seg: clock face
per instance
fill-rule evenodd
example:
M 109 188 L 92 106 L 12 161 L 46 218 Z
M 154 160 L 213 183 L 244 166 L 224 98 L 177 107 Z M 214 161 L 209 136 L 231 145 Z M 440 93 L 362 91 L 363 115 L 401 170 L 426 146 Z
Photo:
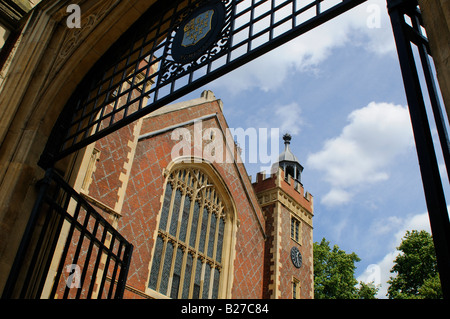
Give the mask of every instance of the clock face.
M 302 264 L 302 256 L 298 248 L 294 246 L 294 247 L 291 248 L 291 258 L 292 262 L 296 268 L 300 268 Z

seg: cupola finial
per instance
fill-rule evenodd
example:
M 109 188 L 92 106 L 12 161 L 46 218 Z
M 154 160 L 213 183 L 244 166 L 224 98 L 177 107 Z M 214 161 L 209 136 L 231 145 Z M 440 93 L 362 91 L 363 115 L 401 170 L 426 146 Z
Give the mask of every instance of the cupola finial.
M 285 144 L 290 144 L 290 142 L 292 138 L 292 136 L 288 133 L 287 133 L 283 135 L 283 139 Z

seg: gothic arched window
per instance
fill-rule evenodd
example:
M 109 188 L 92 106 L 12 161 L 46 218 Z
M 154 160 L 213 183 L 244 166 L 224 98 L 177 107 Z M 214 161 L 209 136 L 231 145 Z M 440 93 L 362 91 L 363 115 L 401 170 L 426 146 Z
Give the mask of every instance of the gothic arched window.
M 217 188 L 207 174 L 200 169 L 194 168 L 180 168 L 172 171 L 168 176 L 159 220 L 159 224 L 151 267 L 148 288 L 171 298 L 213 299 L 223 297 L 219 290 L 224 266 L 224 245 L 226 234 L 231 228 L 229 227 L 230 219 L 226 206 Z

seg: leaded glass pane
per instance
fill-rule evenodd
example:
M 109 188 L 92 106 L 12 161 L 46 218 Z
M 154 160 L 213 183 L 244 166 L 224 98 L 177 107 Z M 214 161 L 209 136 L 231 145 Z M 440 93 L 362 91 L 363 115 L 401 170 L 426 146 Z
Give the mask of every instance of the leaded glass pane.
M 179 239 L 184 242 L 186 241 L 186 236 L 188 223 L 190 210 L 191 202 L 190 198 L 187 196 L 186 195 L 185 199 L 182 217 L 181 226 L 180 230 Z
M 174 274 L 172 280 L 172 285 L 170 298 L 175 299 L 179 298 L 178 297 L 178 293 L 180 280 L 180 275 L 176 274 Z
M 211 214 L 210 227 L 209 233 L 208 248 L 207 255 L 212 258 L 213 256 L 214 249 L 215 235 L 217 221 L 217 217 L 216 214 Z
M 203 174 L 187 169 L 175 171 L 169 178 L 165 191 L 159 226 L 159 233 L 155 245 L 155 252 L 149 282 L 149 288 L 154 289 L 172 298 L 215 298 L 219 298 L 220 273 L 218 269 L 221 267 L 225 226 L 225 220 L 212 213 L 222 205 L 219 196 L 214 188 L 208 187 L 200 194 L 193 187 L 203 187 L 205 183 L 209 186 L 207 179 Z M 171 182 L 182 181 L 177 186 L 183 189 L 173 189 Z M 189 194 L 199 194 L 200 196 L 193 202 Z M 166 235 L 171 238 L 167 243 Z M 193 179 L 194 175 L 200 179 Z
M 200 285 L 198 284 L 194 284 L 193 292 L 193 296 L 192 299 L 199 299 L 200 291 Z
M 154 252 L 153 262 L 151 270 L 151 274 L 149 282 L 149 288 L 156 290 L 158 277 L 159 277 L 159 271 L 162 254 L 164 241 L 163 240 L 160 236 L 158 236 L 156 241 L 155 254 Z
M 187 258 L 185 272 L 184 282 L 183 286 L 182 297 L 183 299 L 187 299 L 189 296 L 189 291 L 191 278 L 193 262 L 193 256 L 189 253 L 188 252 Z
M 192 179 L 190 174 L 189 173 L 186 179 L 186 183 L 189 187 L 190 185 L 191 179 Z
M 194 207 L 193 216 L 192 221 L 190 237 L 189 243 L 191 247 L 195 247 L 196 236 L 197 232 L 199 215 L 200 211 L 200 204 L 196 201 L 195 200 Z
M 171 295 L 169 296 L 172 298 L 177 298 L 179 289 L 181 273 L 182 268 L 183 254 L 183 250 L 179 247 L 178 247 L 175 261 L 174 270 L 172 281 Z
M 199 251 L 203 253 L 205 248 L 205 245 L 208 221 L 208 212 L 206 208 L 204 208 L 203 213 L 202 223 L 201 228 L 200 238 L 199 247 Z
M 203 286 L 202 299 L 208 299 L 209 290 L 211 273 L 211 266 L 208 264 L 206 264 L 205 269 L 205 273 Z
M 293 218 L 291 218 L 291 238 L 295 238 L 295 219 Z
M 225 226 L 225 222 L 221 217 L 219 220 L 219 226 L 218 237 L 217 246 L 216 259 L 220 264 L 222 260 L 222 251 L 224 232 Z
M 297 284 L 296 282 L 293 282 L 293 286 L 292 284 L 293 290 L 293 299 L 297 299 L 296 293 L 297 287 L 296 288 Z
M 198 258 L 197 260 L 196 267 L 194 284 L 193 295 L 193 299 L 199 299 L 200 297 L 200 288 L 201 280 L 202 264 L 201 260 Z
M 174 236 L 176 236 L 178 221 L 179 212 L 180 208 L 182 194 L 180 190 L 177 189 L 176 192 L 173 207 L 172 215 L 169 233 Z
M 299 241 L 300 221 L 293 217 L 291 219 L 291 238 L 297 241 Z
M 162 208 L 160 224 L 160 229 L 165 230 L 166 231 L 169 212 L 170 204 L 172 193 L 172 187 L 170 183 L 167 183 L 166 189 L 164 197 L 163 208 Z
M 220 278 L 220 271 L 216 268 L 214 269 L 214 273 L 213 286 L 212 299 L 216 299 L 218 298 L 218 294 Z
M 167 294 L 168 283 L 170 275 L 170 268 L 171 268 L 173 252 L 174 248 L 172 243 L 168 243 L 166 249 L 165 257 L 164 260 L 164 264 L 161 276 L 160 290 L 158 291 L 163 294 Z

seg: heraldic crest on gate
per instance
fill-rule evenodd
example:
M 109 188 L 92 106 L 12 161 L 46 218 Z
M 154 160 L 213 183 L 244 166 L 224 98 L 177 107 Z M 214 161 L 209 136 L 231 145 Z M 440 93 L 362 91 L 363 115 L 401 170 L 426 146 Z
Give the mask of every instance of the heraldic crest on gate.
M 211 29 L 211 25 L 212 17 L 214 14 L 214 10 L 209 10 L 202 13 L 195 17 L 186 24 L 184 28 L 180 28 L 180 31 L 183 30 L 183 35 L 182 46 L 185 47 L 191 46 L 196 44 L 208 34 Z
M 79 149 L 136 120 L 258 57 L 329 20 L 364 2 L 366 0 L 345 0 L 338 2 L 331 0 L 319 0 L 309 1 L 287 0 L 190 0 L 188 1 L 174 1 L 169 4 L 165 1 L 159 1 L 134 24 L 105 54 L 85 77 L 71 97 L 61 115 L 40 161 L 40 165 L 45 168 L 50 167 L 58 160 Z M 125 98 L 126 102 L 119 105 L 118 100 Z M 137 88 L 140 92 L 137 96 L 133 93 Z M 157 16 L 153 12 L 162 12 Z

